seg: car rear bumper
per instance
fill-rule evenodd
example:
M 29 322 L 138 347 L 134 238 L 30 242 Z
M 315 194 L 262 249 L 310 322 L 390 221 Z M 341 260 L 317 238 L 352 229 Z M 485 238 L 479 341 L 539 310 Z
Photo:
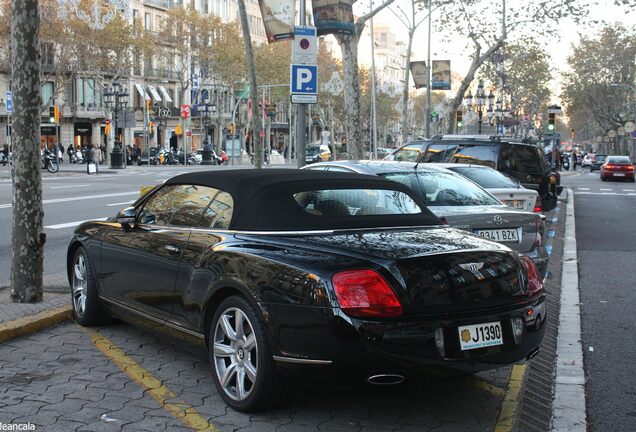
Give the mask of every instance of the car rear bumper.
M 326 375 L 318 379 L 329 378 L 341 382 L 347 381 L 356 382 L 366 381 L 371 375 L 392 374 L 404 377 L 416 376 L 423 372 L 439 368 L 473 372 L 526 361 L 536 354 L 544 335 L 546 315 L 545 295 L 529 304 L 502 312 L 473 314 L 455 318 L 446 317 L 378 321 L 369 321 L 350 318 L 337 309 L 329 330 L 329 337 L 319 341 L 304 340 L 314 353 L 311 357 L 282 352 L 275 357 L 278 369 L 287 376 L 298 376 L 307 381 L 307 367 L 326 370 Z M 503 345 L 469 350 L 461 350 L 458 327 L 472 324 L 489 323 L 495 321 L 500 321 L 503 335 Z M 512 318 L 517 318 L 526 322 L 521 340 L 515 340 L 512 328 Z M 314 328 L 306 334 L 308 338 L 319 329 Z
M 601 171 L 601 176 L 605 178 L 627 179 L 633 179 L 635 178 L 634 171 L 626 171 L 622 172 L 610 171 Z

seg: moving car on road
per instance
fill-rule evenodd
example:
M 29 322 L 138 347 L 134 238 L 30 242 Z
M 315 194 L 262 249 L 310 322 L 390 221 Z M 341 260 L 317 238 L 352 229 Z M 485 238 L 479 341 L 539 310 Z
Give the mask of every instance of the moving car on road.
M 592 158 L 592 162 L 590 167 L 590 171 L 592 172 L 596 170 L 600 170 L 607 156 L 606 154 L 594 154 Z
M 435 165 L 385 161 L 339 161 L 314 164 L 305 168 L 311 170 L 357 172 L 363 174 L 375 175 L 404 184 L 409 187 L 423 199 L 432 212 L 453 227 L 462 229 L 491 240 L 499 242 L 531 258 L 539 269 L 542 277 L 546 276 L 549 256 L 543 244 L 544 222 L 541 214 L 511 209 L 478 185 L 462 176 Z
M 529 189 L 523 188 L 517 180 L 503 174 L 489 167 L 480 165 L 460 164 L 435 164 L 435 166 L 440 166 L 466 177 L 475 183 L 481 186 L 500 200 L 505 204 L 510 207 L 530 212 L 542 213 L 541 201 L 537 191 Z
M 247 412 L 277 404 L 285 390 L 286 378 L 295 373 L 306 379 L 323 373 L 341 383 L 343 379 L 383 384 L 397 383 L 427 367 L 453 367 L 472 372 L 529 360 L 538 352 L 545 330 L 545 295 L 540 274 L 531 260 L 500 244 L 443 225 L 421 199 L 404 185 L 373 176 L 342 173 L 268 169 L 194 172 L 171 178 L 107 221 L 87 222 L 77 227 L 69 245 L 67 261 L 74 317 L 82 325 L 103 325 L 112 315 L 203 348 L 210 358 L 215 386 L 229 407 Z
M 583 157 L 581 164 L 582 168 L 589 167 L 591 167 L 593 158 L 594 155 L 589 153 Z
M 628 156 L 608 156 L 601 167 L 601 180 L 605 181 L 609 179 L 618 179 L 620 180 L 625 179 L 632 182 L 635 182 L 634 170 L 634 166 Z

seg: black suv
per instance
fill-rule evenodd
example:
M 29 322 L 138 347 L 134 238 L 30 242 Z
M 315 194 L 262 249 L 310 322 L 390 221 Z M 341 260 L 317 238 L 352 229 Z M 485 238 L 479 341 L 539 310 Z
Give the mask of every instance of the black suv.
M 545 160 L 542 149 L 531 143 L 513 141 L 509 138 L 493 136 L 437 135 L 425 144 L 425 150 L 419 162 L 469 163 L 489 166 L 516 179 L 526 188 L 537 190 L 541 198 L 544 211 L 548 211 L 556 206 L 557 198 L 563 188 L 560 184 L 560 176 L 552 171 Z M 393 155 L 396 161 L 400 159 L 399 149 Z

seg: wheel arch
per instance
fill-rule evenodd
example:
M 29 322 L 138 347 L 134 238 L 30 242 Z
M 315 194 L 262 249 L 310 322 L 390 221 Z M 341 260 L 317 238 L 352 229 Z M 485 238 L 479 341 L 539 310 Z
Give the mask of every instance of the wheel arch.
M 71 269 L 73 261 L 75 254 L 79 248 L 83 246 L 83 243 L 78 239 L 73 239 L 68 247 L 67 254 L 66 262 L 67 279 L 71 285 Z

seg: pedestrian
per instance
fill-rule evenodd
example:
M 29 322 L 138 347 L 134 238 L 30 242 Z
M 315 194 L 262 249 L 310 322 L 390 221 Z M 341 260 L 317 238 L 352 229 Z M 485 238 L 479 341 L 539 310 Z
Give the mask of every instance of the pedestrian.
M 559 171 L 561 167 L 561 152 L 557 149 L 556 148 L 555 153 L 554 167 L 556 171 Z
M 577 156 L 576 152 L 573 152 L 572 155 L 572 159 L 573 171 L 576 171 L 578 160 L 577 161 Z
M 75 150 L 73 145 L 71 144 L 70 143 L 66 151 L 69 158 L 69 164 L 73 163 L 73 160 L 75 156 Z
M 60 143 L 59 146 L 59 163 L 63 163 L 63 160 L 65 149 L 62 143 Z
M 107 156 L 106 151 L 106 147 L 103 143 L 100 145 L 101 159 L 102 163 L 106 160 Z
M 9 148 L 8 144 L 4 144 L 2 151 L 2 162 L 3 166 L 7 166 L 6 165 L 9 160 Z

